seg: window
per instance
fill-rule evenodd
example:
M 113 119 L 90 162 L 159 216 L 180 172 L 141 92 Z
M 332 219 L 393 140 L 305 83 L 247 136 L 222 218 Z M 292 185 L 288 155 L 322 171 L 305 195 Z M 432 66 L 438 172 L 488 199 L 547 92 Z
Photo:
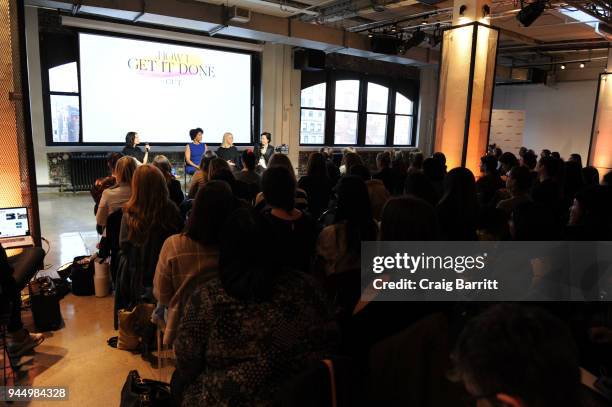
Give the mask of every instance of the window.
M 325 126 L 326 85 L 324 82 L 301 90 L 301 123 L 300 144 L 324 144 L 325 136 L 324 132 Z
M 321 78 L 324 82 L 305 87 L 301 95 L 301 144 L 379 146 L 414 146 L 415 117 L 413 96 L 417 91 L 410 81 L 395 82 L 387 80 L 374 80 L 364 75 L 360 76 L 348 74 L 327 73 L 326 78 L 318 77 L 309 79 L 310 83 L 316 82 Z M 310 123 L 317 124 L 311 128 Z
M 48 69 L 48 73 L 50 104 L 50 116 L 53 142 L 79 142 L 80 126 L 80 112 L 79 89 L 77 67 L 77 62 L 70 62 L 65 64 L 53 67 Z

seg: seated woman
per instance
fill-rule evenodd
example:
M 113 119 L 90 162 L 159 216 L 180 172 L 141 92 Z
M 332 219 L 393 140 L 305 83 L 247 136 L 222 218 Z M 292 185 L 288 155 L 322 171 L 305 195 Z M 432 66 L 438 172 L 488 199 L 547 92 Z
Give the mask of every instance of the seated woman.
M 306 272 L 310 270 L 311 263 L 314 252 L 316 239 L 318 234 L 318 227 L 315 220 L 308 214 L 296 208 L 296 202 L 295 195 L 296 183 L 294 175 L 286 168 L 281 166 L 272 166 L 264 172 L 262 180 L 262 190 L 268 208 L 263 211 L 266 226 L 263 241 L 267 242 L 269 246 L 275 248 L 274 256 L 265 256 L 276 267 L 288 267 Z
M 309 204 L 309 211 L 317 220 L 324 211 L 328 209 L 329 202 L 333 186 L 332 180 L 328 177 L 326 162 L 322 153 L 314 152 L 310 154 L 307 167 L 307 174 L 299 179 L 298 186 L 307 193 Z
M 337 207 L 333 224 L 324 228 L 319 236 L 317 244 L 317 264 L 319 273 L 327 275 L 360 269 L 361 242 L 376 240 L 378 229 L 373 217 L 368 191 L 365 182 L 359 177 L 352 175 L 347 175 L 340 179 L 337 188 Z
M 207 145 L 202 143 L 203 131 L 200 127 L 195 129 L 191 129 L 189 133 L 192 143 L 186 145 L 185 150 L 185 172 L 190 175 L 194 174 L 200 166 L 202 158 L 207 150 Z
M 218 158 L 211 152 L 207 152 L 201 163 L 201 168 L 193 177 L 189 186 L 188 199 L 194 199 L 197 194 L 199 188 L 207 182 L 209 181 L 211 173 L 213 173 L 221 168 L 230 168 L 229 164 L 225 160 Z
M 233 144 L 233 134 L 228 132 L 224 133 L 221 145 L 217 150 L 217 157 L 218 157 L 226 161 L 231 167 L 236 168 L 241 168 L 240 159 L 240 154 L 236 147 Z
M 94 215 L 97 214 L 99 204 L 103 191 L 115 185 L 117 181 L 115 174 L 115 168 L 118 160 L 123 156 L 121 153 L 114 152 L 108 155 L 107 161 L 107 165 L 109 170 L 111 174 L 109 176 L 97 179 L 94 184 L 90 192 L 95 203 L 94 208 Z
M 161 171 L 152 165 L 145 164 L 136 169 L 132 182 L 132 194 L 124 209 L 120 231 L 119 240 L 122 251 L 128 258 L 129 271 L 139 275 L 118 275 L 121 287 L 118 292 L 129 293 L 129 298 L 121 297 L 117 304 L 124 306 L 132 304 L 153 286 L 153 278 L 161 249 L 166 238 L 179 232 L 183 227 L 183 220 L 177 207 L 170 199 L 166 182 Z
M 287 155 L 279 153 L 274 153 L 268 164 L 268 168 L 279 166 L 286 168 L 293 177 L 297 185 L 297 180 L 295 175 L 295 171 L 291 162 Z M 295 207 L 301 211 L 308 211 L 308 197 L 305 191 L 299 187 L 295 189 Z M 255 208 L 260 210 L 266 208 L 266 202 L 263 192 L 257 195 L 255 202 Z
M 271 133 L 267 132 L 263 132 L 260 137 L 260 142 L 255 144 L 254 149 L 256 156 L 256 161 L 259 168 L 263 169 L 267 168 L 269 162 L 271 158 L 274 153 L 274 146 L 270 145 L 271 139 Z
M 262 256 L 261 247 L 252 243 L 261 241 L 262 231 L 257 215 L 247 209 L 239 209 L 231 215 L 222 235 L 220 248 L 219 275 L 197 287 L 187 303 L 174 344 L 177 367 L 172 379 L 173 394 L 182 394 L 182 406 L 254 406 L 271 405 L 275 396 L 286 382 L 302 372 L 311 364 L 330 354 L 337 331 L 330 319 L 324 299 L 306 275 L 296 272 L 282 271 L 269 264 L 267 256 Z M 286 171 L 277 167 L 277 172 Z
M 235 206 L 235 200 L 228 184 L 221 181 L 210 181 L 200 189 L 193 205 L 186 227 L 185 232 L 171 236 L 165 241 L 160 253 L 153 282 L 153 293 L 159 304 L 169 307 L 166 329 L 164 333 L 164 343 L 168 344 L 172 343 L 182 314 L 181 301 L 182 292 L 186 286 L 185 282 L 195 275 L 207 274 L 211 279 L 216 273 L 218 265 L 218 250 L 220 235 L 224 224 Z
M 145 152 L 142 151 L 138 145 L 140 141 L 138 133 L 134 132 L 128 132 L 125 137 L 126 143 L 121 153 L 125 156 L 130 156 L 137 160 L 137 164 L 146 164 L 148 161 L 148 156 L 150 149 L 149 145 L 145 143 Z
M 128 201 L 131 195 L 131 188 L 132 178 L 137 166 L 135 159 L 129 156 L 124 156 L 117 161 L 114 173 L 117 182 L 114 186 L 103 191 L 96 215 L 97 230 L 101 233 L 106 225 L 108 216 L 117 210 L 122 208 L 124 204 Z
M 249 184 L 255 184 L 259 186 L 261 182 L 261 177 L 256 171 L 256 158 L 255 154 L 252 149 L 248 149 L 243 151 L 241 155 L 241 159 L 243 167 L 241 171 L 236 174 L 236 179 L 242 182 Z
M 170 162 L 166 156 L 162 155 L 156 155 L 153 161 L 153 165 L 159 169 L 162 173 L 166 181 L 169 193 L 170 200 L 174 202 L 178 208 L 182 204 L 185 198 L 181 185 L 180 181 L 176 179 L 172 172 L 172 166 Z

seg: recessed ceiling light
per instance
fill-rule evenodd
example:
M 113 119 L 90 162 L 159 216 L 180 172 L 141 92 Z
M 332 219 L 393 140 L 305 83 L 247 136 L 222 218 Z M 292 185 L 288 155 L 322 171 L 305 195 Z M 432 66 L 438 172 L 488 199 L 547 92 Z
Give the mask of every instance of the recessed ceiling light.
M 586 67 L 585 66 L 585 64 L 584 63 L 580 63 L 579 67 L 582 68 Z
M 560 67 L 561 70 L 565 70 L 566 69 L 566 65 L 564 64 L 563 63 Z

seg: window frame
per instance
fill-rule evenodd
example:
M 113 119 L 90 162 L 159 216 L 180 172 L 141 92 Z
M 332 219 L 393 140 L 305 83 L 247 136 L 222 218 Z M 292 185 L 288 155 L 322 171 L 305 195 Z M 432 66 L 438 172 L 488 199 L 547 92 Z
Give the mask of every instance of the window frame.
M 418 124 L 418 103 L 419 91 L 418 80 L 390 78 L 354 72 L 325 70 L 321 72 L 302 72 L 302 83 L 301 90 L 323 83 L 326 83 L 326 91 L 325 108 L 313 108 L 300 106 L 300 133 L 299 138 L 300 146 L 325 146 L 382 148 L 393 147 L 415 147 Z M 357 111 L 357 142 L 353 144 L 345 144 L 335 143 L 335 119 L 337 111 L 354 113 L 356 111 L 335 108 L 335 97 L 336 83 L 340 80 L 359 80 L 359 97 Z M 325 110 L 325 116 L 324 143 L 302 143 L 301 122 L 302 109 L 311 110 Z M 387 114 L 367 111 L 367 101 L 368 83 L 373 83 L 389 88 Z M 365 143 L 366 139 L 367 119 L 368 114 L 386 115 L 385 144 L 368 145 Z M 408 144 L 395 144 L 395 116 L 412 117 L 412 128 Z M 412 101 L 412 114 L 397 114 L 395 110 L 397 92 Z

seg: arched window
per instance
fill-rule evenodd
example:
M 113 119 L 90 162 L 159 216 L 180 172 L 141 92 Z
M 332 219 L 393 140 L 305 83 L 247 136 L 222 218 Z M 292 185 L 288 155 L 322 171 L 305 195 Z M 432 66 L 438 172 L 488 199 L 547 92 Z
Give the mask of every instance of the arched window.
M 395 85 L 387 83 L 379 83 L 364 77 L 336 77 L 317 84 L 306 87 L 301 91 L 301 122 L 300 143 L 304 145 L 340 145 L 377 146 L 413 146 L 415 142 L 415 115 L 414 102 Z

